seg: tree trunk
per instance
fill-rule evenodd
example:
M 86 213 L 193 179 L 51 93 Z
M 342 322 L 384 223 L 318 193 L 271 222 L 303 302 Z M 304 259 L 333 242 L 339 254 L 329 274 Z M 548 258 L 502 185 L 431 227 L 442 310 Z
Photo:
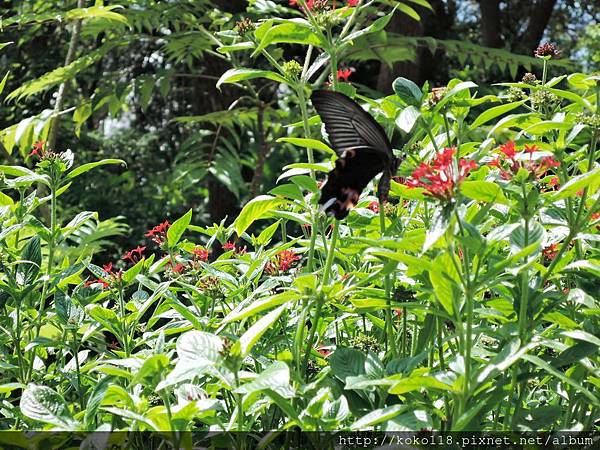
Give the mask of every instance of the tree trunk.
M 482 45 L 488 47 L 500 48 L 503 47 L 503 39 L 501 33 L 501 21 L 500 0 L 480 0 L 481 22 Z
M 377 90 L 387 95 L 393 92 L 392 84 L 395 79 L 400 76 L 419 82 L 419 57 L 417 51 L 417 58 L 413 61 L 402 61 L 394 63 L 391 67 L 383 61 L 381 65 L 377 81 Z M 396 13 L 386 29 L 388 32 L 401 34 L 407 36 L 424 36 L 424 30 L 421 22 L 413 19 L 407 15 L 402 13 Z
M 538 45 L 539 45 L 545 30 L 548 24 L 557 1 L 555 0 L 538 0 L 532 8 L 528 23 L 525 31 L 518 41 L 515 49 L 521 53 L 531 55 Z

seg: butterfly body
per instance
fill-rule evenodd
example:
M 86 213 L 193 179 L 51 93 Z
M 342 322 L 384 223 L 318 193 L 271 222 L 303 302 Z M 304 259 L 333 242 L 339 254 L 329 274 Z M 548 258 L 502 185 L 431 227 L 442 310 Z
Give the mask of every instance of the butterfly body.
M 319 201 L 325 211 L 337 219 L 343 219 L 358 202 L 361 193 L 371 180 L 379 173 L 383 173 L 378 188 L 378 197 L 382 204 L 386 201 L 390 186 L 390 180 L 397 170 L 400 160 L 393 155 L 391 144 L 380 124 L 354 101 L 343 94 L 331 91 L 318 90 L 312 93 L 311 99 L 324 124 L 331 144 L 339 157 L 333 170 L 328 174 L 328 178 L 321 190 L 321 197 Z

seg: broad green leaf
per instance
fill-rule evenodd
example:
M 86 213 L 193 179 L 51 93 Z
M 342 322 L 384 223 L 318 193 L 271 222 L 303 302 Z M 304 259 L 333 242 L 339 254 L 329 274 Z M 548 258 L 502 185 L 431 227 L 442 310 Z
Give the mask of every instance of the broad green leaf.
M 275 362 L 256 377 L 256 378 L 249 382 L 244 384 L 235 390 L 236 393 L 248 394 L 269 389 L 277 393 L 285 398 L 291 398 L 294 396 L 294 392 L 290 385 L 290 376 L 289 367 L 283 361 L 275 361 Z
M 299 299 L 299 293 L 292 291 L 287 291 L 279 294 L 256 300 L 246 307 L 240 310 L 235 309 L 223 319 L 223 323 L 227 323 L 236 321 L 251 317 L 265 310 Z
M 177 341 L 176 347 L 179 359 L 186 359 L 194 361 L 203 360 L 212 362 L 216 362 L 219 358 L 223 345 L 221 338 L 213 334 L 194 330 L 183 334 Z
M 568 182 L 564 184 L 556 194 L 552 196 L 552 201 L 561 200 L 575 195 L 580 191 L 587 188 L 593 192 L 597 190 L 600 185 L 600 168 L 597 168 L 590 171 L 572 178 Z
M 433 376 L 425 375 L 414 375 L 407 378 L 402 378 L 391 387 L 388 392 L 391 394 L 395 394 L 400 395 L 417 390 L 426 389 L 435 389 L 452 392 L 457 390 L 455 386 L 447 384 L 437 379 Z
M 272 311 L 260 319 L 249 328 L 235 343 L 232 349 L 232 354 L 237 354 L 244 358 L 249 354 L 253 347 L 260 338 L 275 322 L 287 307 L 288 306 L 284 304 Z
M 253 53 L 254 57 L 271 44 L 284 43 L 293 44 L 312 45 L 318 47 L 324 46 L 320 38 L 313 30 L 311 25 L 304 19 L 289 19 L 284 22 L 273 26 L 269 28 L 259 41 L 259 45 Z M 256 35 L 261 35 L 258 31 Z
M 472 131 L 484 124 L 522 105 L 526 100 L 520 100 L 522 101 L 513 102 L 503 105 L 501 105 L 487 109 L 478 116 L 473 122 L 470 127 Z
M 192 217 L 192 208 L 188 212 L 178 219 L 168 228 L 167 233 L 167 239 L 169 247 L 174 247 L 180 240 L 183 234 L 187 228 L 191 221 Z
M 18 263 L 16 273 L 16 280 L 19 285 L 24 286 L 32 284 L 36 279 L 41 269 L 42 260 L 41 247 L 41 241 L 39 236 L 33 236 L 28 242 L 24 248 L 21 255 L 21 261 Z
M 278 138 L 277 142 L 283 142 L 290 143 L 297 146 L 301 147 L 314 149 L 319 150 L 334 155 L 336 152 L 323 142 L 313 139 L 298 138 L 288 137 Z
M 375 425 L 391 420 L 399 414 L 413 408 L 413 406 L 407 405 L 401 405 L 397 404 L 385 408 L 377 409 L 363 416 L 349 426 L 351 430 L 362 430 L 369 429 Z
M 79 424 L 72 416 L 65 400 L 62 396 L 52 389 L 48 387 L 29 384 L 21 397 L 19 406 L 22 413 L 28 418 L 50 424 L 65 430 L 73 430 L 78 428 Z
M 117 159 L 105 159 L 100 161 L 89 163 L 84 164 L 70 171 L 64 179 L 68 180 L 72 179 L 97 167 L 105 165 L 118 164 L 125 166 L 127 164 L 123 160 Z
M 393 83 L 393 87 L 394 91 L 399 98 L 404 102 L 409 105 L 417 106 L 417 107 L 421 105 L 423 94 L 420 88 L 412 81 L 402 77 L 398 77 Z
M 115 379 L 110 376 L 106 376 L 96 383 L 88 399 L 85 410 L 85 417 L 84 421 L 87 429 L 91 429 L 96 418 L 96 415 L 105 396 L 111 384 L 115 384 Z
M 410 105 L 403 109 L 396 120 L 396 124 L 400 129 L 406 133 L 410 133 L 413 129 L 417 121 L 421 115 L 420 111 L 416 106 Z
M 279 227 L 281 222 L 280 219 L 272 224 L 262 231 L 256 239 L 256 243 L 261 246 L 269 245 L 268 244 Z
M 219 88 L 222 84 L 231 83 L 259 78 L 264 78 L 281 83 L 287 83 L 286 79 L 280 75 L 274 72 L 265 70 L 251 69 L 242 68 L 244 69 L 230 69 L 223 74 L 217 82 L 216 87 Z
M 500 186 L 492 182 L 484 181 L 465 181 L 461 184 L 460 191 L 466 196 L 474 200 L 490 203 L 509 204 L 508 200 L 505 196 Z
M 575 379 L 565 375 L 562 371 L 558 370 L 537 356 L 525 354 L 522 358 L 534 364 L 565 383 L 570 385 L 590 400 L 593 405 L 600 406 L 600 401 L 594 394 L 584 387 L 578 382 Z
M 287 203 L 287 200 L 266 195 L 262 195 L 255 198 L 246 204 L 234 222 L 234 226 L 239 237 L 251 226 L 253 222 L 260 219 L 280 205 Z
M 347 377 L 357 376 L 365 374 L 365 369 L 366 355 L 358 350 L 349 348 L 338 347 L 333 354 L 329 357 L 329 361 L 332 372 L 336 377 L 343 381 L 345 381 Z

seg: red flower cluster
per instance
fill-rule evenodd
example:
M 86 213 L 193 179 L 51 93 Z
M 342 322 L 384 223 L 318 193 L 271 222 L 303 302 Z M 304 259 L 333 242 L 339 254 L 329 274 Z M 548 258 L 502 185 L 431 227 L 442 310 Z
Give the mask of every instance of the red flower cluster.
M 338 81 L 347 82 L 349 81 L 349 78 L 352 74 L 354 69 L 348 68 L 344 69 L 338 69 L 337 72 L 337 79 Z
M 42 156 L 44 151 L 44 147 L 46 143 L 45 141 L 41 140 L 34 144 L 31 151 L 28 156 L 30 157 L 37 156 Z
M 323 346 L 320 346 L 316 349 L 319 354 L 325 358 L 329 357 L 332 353 L 327 347 Z
M 136 264 L 138 262 L 144 257 L 143 253 L 147 247 L 143 247 L 139 246 L 138 247 L 127 252 L 122 258 L 122 259 L 126 261 L 129 260 L 132 264 Z
M 301 257 L 295 253 L 294 249 L 287 249 L 279 252 L 276 256 L 275 261 L 269 262 L 265 267 L 266 272 L 272 275 L 278 273 L 285 272 L 292 268 L 295 262 L 301 259 Z
M 506 180 L 511 180 L 522 166 L 537 178 L 544 176 L 549 169 L 555 168 L 560 166 L 560 162 L 555 160 L 549 156 L 544 157 L 538 161 L 533 159 L 533 154 L 540 149 L 535 145 L 525 145 L 521 152 L 517 153 L 516 147 L 514 141 L 510 141 L 505 144 L 501 145 L 498 149 L 501 155 L 489 163 L 489 166 L 499 168 L 501 177 Z M 554 177 L 549 184 L 551 186 L 557 186 L 558 182 L 558 178 Z M 523 156 L 529 153 L 529 158 Z
M 246 246 L 242 247 L 238 247 L 233 243 L 229 241 L 227 243 L 222 246 L 222 248 L 226 251 L 234 251 L 235 254 L 241 255 L 245 254 L 247 250 Z
M 543 249 L 542 252 L 543 256 L 549 260 L 553 260 L 557 256 L 558 250 L 558 244 L 554 243 Z
M 443 201 L 450 201 L 454 196 L 457 187 L 463 179 L 467 177 L 470 171 L 477 168 L 477 164 L 471 160 L 468 161 L 462 158 L 458 162 L 458 173 L 454 173 L 453 157 L 456 152 L 456 147 L 449 147 L 438 153 L 432 162 L 428 164 L 422 163 L 414 170 L 411 176 L 405 183 L 409 188 L 420 187 L 426 189 L 426 194 Z
M 197 247 L 192 250 L 192 254 L 194 255 L 194 260 L 197 261 L 207 262 L 209 257 L 209 252 L 206 248 L 202 247 Z
M 170 224 L 168 220 L 164 220 L 166 221 L 154 227 L 146 233 L 145 237 L 150 237 L 152 241 L 156 243 L 157 245 L 161 245 L 166 241 L 167 231 L 171 224 Z
M 370 210 L 375 213 L 379 213 L 379 205 L 378 201 L 374 201 L 370 202 L 367 208 Z

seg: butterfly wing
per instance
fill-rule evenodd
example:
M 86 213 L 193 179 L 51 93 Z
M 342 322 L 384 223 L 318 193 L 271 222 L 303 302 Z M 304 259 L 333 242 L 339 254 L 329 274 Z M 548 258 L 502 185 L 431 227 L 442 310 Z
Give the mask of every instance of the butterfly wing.
M 393 156 L 390 143 L 382 127 L 376 122 L 374 118 L 348 97 L 338 92 L 318 90 L 314 92 L 311 99 L 324 124 L 331 144 L 339 156 L 334 169 L 329 173 L 327 181 L 322 187 L 321 197 L 319 202 L 327 213 L 334 216 L 338 219 L 343 219 L 357 203 L 361 193 L 370 181 L 380 172 L 388 173 Z

